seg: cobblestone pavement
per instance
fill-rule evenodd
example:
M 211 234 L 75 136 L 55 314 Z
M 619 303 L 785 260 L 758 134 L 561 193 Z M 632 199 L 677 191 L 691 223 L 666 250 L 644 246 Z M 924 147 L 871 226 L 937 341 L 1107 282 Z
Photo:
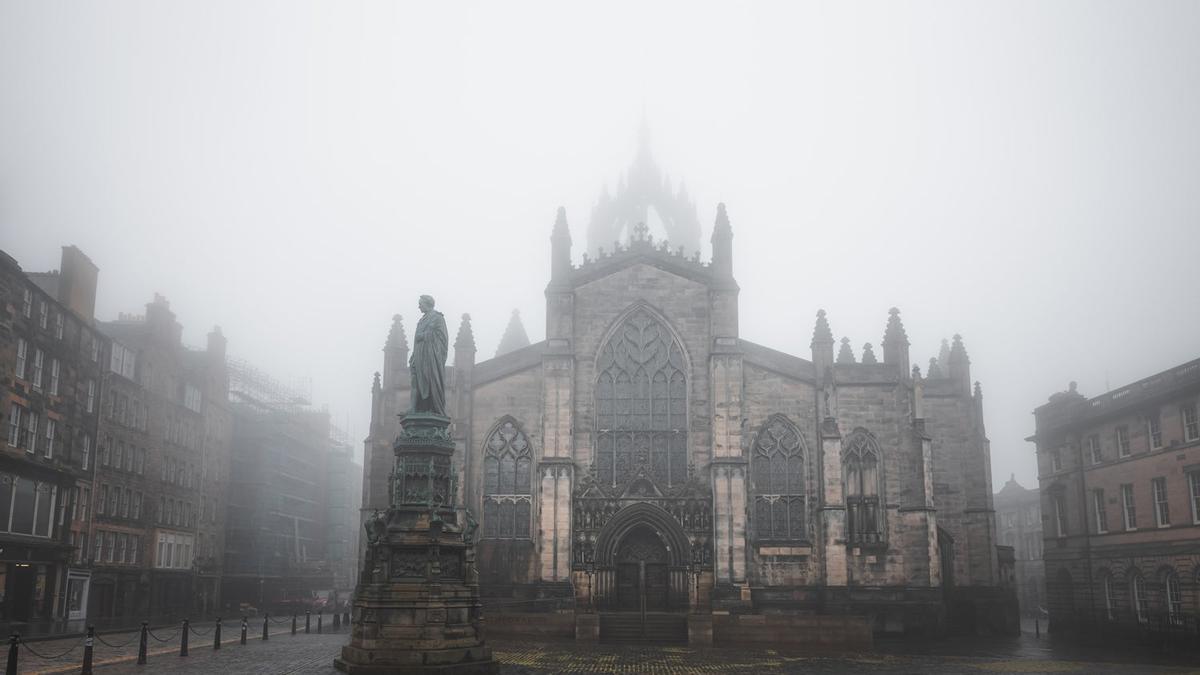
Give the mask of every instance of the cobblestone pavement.
M 1063 657 L 1044 642 L 1012 641 L 928 645 L 924 648 L 884 646 L 872 653 L 818 655 L 772 649 L 698 649 L 681 646 L 642 647 L 609 645 L 584 646 L 569 642 L 545 643 L 514 641 L 492 641 L 492 647 L 505 675 L 568 673 L 674 674 L 679 673 L 866 673 L 940 675 L 946 673 L 1082 673 L 1147 675 L 1173 673 L 1200 673 L 1200 666 L 1154 665 L 1127 654 L 1123 660 L 1091 661 L 1074 655 Z M 346 631 L 293 635 L 284 626 L 265 644 L 251 634 L 246 646 L 239 645 L 236 629 L 226 633 L 222 650 L 214 651 L 209 640 L 193 636 L 189 658 L 178 657 L 178 633 L 170 646 L 156 644 L 150 649 L 147 666 L 135 666 L 136 638 L 126 653 L 99 644 L 95 659 L 97 675 L 115 675 L 125 673 L 221 673 L 225 675 L 333 674 L 332 661 L 348 638 Z M 21 673 L 78 673 L 81 653 L 77 650 L 51 668 L 22 651 Z M 50 652 L 50 641 L 32 645 L 44 653 Z M 111 644 L 120 644 L 121 635 L 103 636 Z M 977 652 L 973 644 L 991 644 L 992 648 Z M 922 650 L 940 653 L 908 653 Z M 59 650 L 69 645 L 63 640 Z

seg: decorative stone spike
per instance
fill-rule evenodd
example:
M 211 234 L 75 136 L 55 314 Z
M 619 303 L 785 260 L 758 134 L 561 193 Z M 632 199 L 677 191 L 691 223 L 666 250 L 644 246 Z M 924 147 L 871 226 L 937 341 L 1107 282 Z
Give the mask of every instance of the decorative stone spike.
M 403 325 L 401 314 L 395 314 L 389 332 L 385 348 L 408 350 L 406 335 Z
M 475 341 L 471 324 L 471 319 L 469 313 L 463 313 L 460 325 L 454 345 L 456 350 L 464 349 L 474 351 L 475 349 Z
M 522 348 L 528 346 L 530 342 L 527 334 L 520 317 L 519 310 L 513 309 L 510 320 L 503 334 L 496 352 L 496 357 Z
M 928 378 L 933 379 L 942 378 L 943 374 L 937 358 L 930 357 L 928 371 Z
M 909 344 L 905 330 L 900 319 L 898 308 L 892 307 L 889 311 L 889 316 L 882 345 L 886 346 L 893 344 L 902 344 L 906 346 Z
M 836 364 L 852 364 L 856 363 L 855 358 L 850 346 L 850 341 L 848 337 L 842 337 L 841 344 L 836 360 Z
M 874 356 L 872 345 L 869 343 L 865 343 L 863 348 L 862 361 L 863 364 L 874 364 L 878 363 L 875 354 Z
M 952 364 L 970 361 L 962 341 L 961 335 L 955 333 L 949 355 L 949 362 Z
M 945 367 L 949 366 L 949 360 L 950 348 L 948 340 L 943 339 L 941 343 L 939 354 L 937 358 L 940 366 Z
M 826 310 L 820 309 L 817 313 L 811 346 L 822 344 L 833 344 L 834 340 L 826 315 Z

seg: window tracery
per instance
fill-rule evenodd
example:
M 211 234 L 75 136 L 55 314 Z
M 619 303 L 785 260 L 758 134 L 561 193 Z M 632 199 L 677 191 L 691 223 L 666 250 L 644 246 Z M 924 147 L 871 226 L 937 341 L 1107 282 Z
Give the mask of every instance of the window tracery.
M 597 363 L 596 402 L 597 410 L 596 453 L 597 475 L 601 484 L 615 487 L 625 485 L 643 475 L 662 489 L 687 481 L 686 420 L 686 363 L 681 346 L 663 324 L 647 310 L 639 309 L 626 318 L 601 350 Z
M 842 459 L 845 482 L 847 536 L 850 543 L 861 544 L 880 543 L 884 532 L 883 513 L 880 496 L 882 484 L 880 465 L 881 455 L 879 447 L 873 436 L 864 429 L 856 429 L 844 443 Z
M 532 477 L 531 473 L 532 459 L 531 447 L 527 437 L 514 420 L 506 419 L 496 426 L 485 445 L 483 505 L 483 538 L 530 539 Z
M 806 481 L 806 448 L 798 429 L 781 414 L 769 419 L 757 436 L 752 452 L 751 465 L 753 479 L 754 525 L 756 538 L 760 540 L 781 541 L 805 540 L 807 536 Z

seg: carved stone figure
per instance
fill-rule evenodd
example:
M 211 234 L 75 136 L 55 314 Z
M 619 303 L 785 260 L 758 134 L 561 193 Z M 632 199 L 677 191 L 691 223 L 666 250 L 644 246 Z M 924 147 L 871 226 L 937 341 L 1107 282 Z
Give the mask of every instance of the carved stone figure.
M 380 510 L 376 509 L 370 517 L 366 521 L 365 525 L 367 536 L 368 544 L 373 546 L 381 541 L 386 536 L 387 522 L 386 516 Z
M 448 352 L 448 333 L 443 314 L 433 309 L 435 302 L 430 295 L 422 295 L 419 300 L 419 306 L 422 316 L 415 329 L 413 348 L 410 363 L 412 401 L 409 413 L 429 413 L 442 416 L 446 416 L 445 393 L 445 365 Z

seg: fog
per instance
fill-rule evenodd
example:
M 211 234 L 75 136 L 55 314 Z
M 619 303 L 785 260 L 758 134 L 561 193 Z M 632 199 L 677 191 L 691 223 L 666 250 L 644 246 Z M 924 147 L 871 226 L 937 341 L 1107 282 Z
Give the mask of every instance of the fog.
M 914 362 L 924 368 L 942 340 L 960 332 L 982 387 L 997 488 L 1013 473 L 1026 487 L 1036 485 L 1031 410 L 1074 379 L 1089 397 L 1200 355 L 1200 289 L 1194 272 L 1200 242 L 1200 4 L 1192 2 L 788 3 L 590 3 L 0 2 L 0 246 L 31 272 L 57 268 L 60 245 L 77 244 L 101 268 L 97 317 L 142 311 L 156 291 L 170 299 L 191 345 L 221 324 L 231 352 L 286 380 L 311 377 L 313 396 L 359 439 L 367 434 L 371 380 L 394 312 L 404 314 L 411 336 L 419 293 L 433 294 L 454 332 L 462 312 L 471 313 L 481 361 L 492 356 L 512 309 L 519 308 L 532 341 L 542 339 L 551 228 L 557 206 L 566 207 L 579 263 L 592 204 L 633 160 L 644 115 L 656 161 L 697 200 L 706 243 L 719 201 L 727 205 L 734 232 L 734 273 L 740 285 L 741 337 L 807 358 L 815 311 L 826 309 L 836 337 L 879 346 L 890 306 L 900 307 Z

